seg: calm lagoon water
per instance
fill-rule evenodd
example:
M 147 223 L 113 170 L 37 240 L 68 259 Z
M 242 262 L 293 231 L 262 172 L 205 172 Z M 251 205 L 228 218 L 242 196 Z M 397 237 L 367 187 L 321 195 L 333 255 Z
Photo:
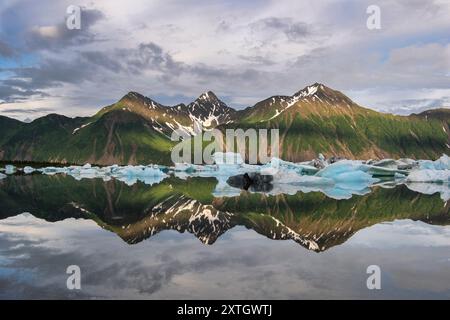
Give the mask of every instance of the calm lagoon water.
M 450 207 L 437 193 L 429 195 L 416 192 L 404 185 L 391 188 L 374 187 L 368 193 L 341 200 L 332 199 L 320 192 L 314 192 L 272 196 L 244 191 L 239 196 L 218 198 L 211 194 L 217 182 L 212 178 L 192 178 L 185 180 L 171 177 L 150 186 L 139 182 L 131 186 L 115 180 L 85 179 L 79 181 L 67 176 L 30 175 L 26 176 L 10 176 L 0 181 L 0 299 L 72 298 L 95 299 L 103 298 L 172 299 L 376 299 L 384 298 L 450 299 Z M 68 290 L 66 269 L 70 264 L 81 267 L 81 290 Z M 381 290 L 367 290 L 368 265 L 378 265 L 381 269 Z

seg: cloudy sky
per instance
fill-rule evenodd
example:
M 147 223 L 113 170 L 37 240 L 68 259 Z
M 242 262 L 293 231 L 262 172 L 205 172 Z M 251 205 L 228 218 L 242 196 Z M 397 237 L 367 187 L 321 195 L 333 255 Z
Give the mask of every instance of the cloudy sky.
M 188 103 L 206 90 L 211 90 L 232 107 L 242 108 L 275 94 L 291 94 L 313 82 L 320 82 L 343 92 L 362 105 L 379 110 L 402 114 L 443 106 L 450 107 L 450 0 L 413 0 L 329 1 L 231 0 L 214 1 L 206 0 L 161 1 L 133 0 L 122 1 L 62 0 L 2 0 L 0 4 L 0 114 L 20 119 L 33 118 L 54 112 L 71 116 L 92 114 L 101 107 L 114 102 L 129 91 L 137 91 L 165 104 Z M 70 4 L 82 7 L 80 31 L 66 28 L 67 8 Z M 373 3 L 381 8 L 381 30 L 368 30 L 366 8 Z

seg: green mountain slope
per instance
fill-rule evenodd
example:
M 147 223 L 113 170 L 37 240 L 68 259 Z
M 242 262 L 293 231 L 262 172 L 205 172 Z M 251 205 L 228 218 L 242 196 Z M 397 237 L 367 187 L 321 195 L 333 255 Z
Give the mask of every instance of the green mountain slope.
M 217 127 L 223 130 L 230 128 L 280 129 L 280 154 L 283 159 L 293 161 L 311 160 L 321 153 L 328 157 L 333 156 L 362 159 L 391 157 L 395 158 L 406 157 L 435 159 L 450 149 L 449 137 L 450 111 L 446 109 L 431 110 L 417 115 L 401 116 L 381 113 L 359 106 L 342 93 L 317 83 L 289 96 L 274 96 L 244 110 L 238 111 L 228 107 L 211 92 L 206 92 L 189 105 L 164 106 L 135 92 L 130 92 L 116 103 L 103 108 L 92 117 L 80 118 L 70 118 L 53 114 L 45 116 L 30 123 L 26 123 L 0 116 L 0 161 L 17 161 L 83 164 L 87 162 L 103 165 L 118 164 L 140 164 L 155 163 L 171 165 L 170 152 L 175 143 L 169 139 L 173 131 L 178 130 L 186 134 L 195 134 L 200 129 Z
M 281 158 L 292 161 L 308 160 L 314 157 L 320 152 L 327 156 L 337 156 L 362 159 L 392 157 L 435 158 L 448 151 L 449 136 L 443 128 L 443 121 L 440 117 L 424 119 L 424 117 L 408 116 L 407 117 L 381 113 L 362 107 L 356 104 L 340 92 L 317 83 L 302 90 L 290 97 L 278 96 L 267 99 L 244 111 L 238 121 L 232 124 L 235 128 L 276 128 L 280 129 Z
M 0 130 L 10 133 L 8 137 L 1 147 L 2 151 L 1 158 L 5 160 L 60 163 L 88 163 L 109 164 L 118 163 L 125 164 L 130 163 L 169 162 L 171 143 L 164 135 L 150 127 L 145 119 L 134 113 L 121 110 L 114 110 L 92 118 L 77 118 L 73 119 L 57 115 L 49 115 L 38 119 L 29 124 L 20 124 L 16 130 Z

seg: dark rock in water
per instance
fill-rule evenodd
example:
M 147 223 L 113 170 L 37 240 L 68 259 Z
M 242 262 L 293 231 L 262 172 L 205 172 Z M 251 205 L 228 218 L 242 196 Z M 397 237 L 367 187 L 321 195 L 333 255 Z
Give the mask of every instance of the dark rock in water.
M 329 158 L 328 162 L 331 164 L 332 164 L 339 161 L 344 160 L 344 158 L 335 156 L 333 156 Z
M 274 188 L 271 183 L 273 180 L 273 176 L 269 175 L 262 175 L 258 173 L 246 173 L 242 175 L 231 176 L 233 177 L 228 178 L 227 182 L 230 186 L 241 189 L 245 190 L 249 190 L 255 192 L 266 192 L 270 191 Z
M 325 166 L 324 160 L 323 162 L 321 159 L 314 159 L 313 162 L 313 166 L 319 169 L 323 169 Z

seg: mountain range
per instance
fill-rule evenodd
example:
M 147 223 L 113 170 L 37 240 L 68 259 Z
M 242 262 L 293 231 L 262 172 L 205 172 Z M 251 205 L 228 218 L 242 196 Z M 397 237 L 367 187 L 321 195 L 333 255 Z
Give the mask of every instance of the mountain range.
M 72 118 L 55 114 L 50 114 L 27 123 L 0 115 L 0 161 L 83 164 L 87 162 L 100 165 L 123 164 L 145 164 L 150 163 L 171 164 L 170 152 L 175 143 L 169 139 L 171 134 L 176 128 L 192 136 L 201 129 L 254 128 L 280 129 L 280 158 L 291 161 L 311 160 L 321 153 L 328 157 L 333 156 L 362 159 L 391 157 L 396 158 L 406 157 L 435 159 L 450 149 L 450 109 L 429 110 L 422 113 L 403 116 L 382 113 L 360 106 L 342 93 L 317 82 L 290 96 L 273 96 L 243 110 L 236 110 L 228 106 L 210 91 L 204 93 L 191 103 L 166 106 L 135 92 L 128 93 L 117 102 L 103 108 L 93 116 Z

